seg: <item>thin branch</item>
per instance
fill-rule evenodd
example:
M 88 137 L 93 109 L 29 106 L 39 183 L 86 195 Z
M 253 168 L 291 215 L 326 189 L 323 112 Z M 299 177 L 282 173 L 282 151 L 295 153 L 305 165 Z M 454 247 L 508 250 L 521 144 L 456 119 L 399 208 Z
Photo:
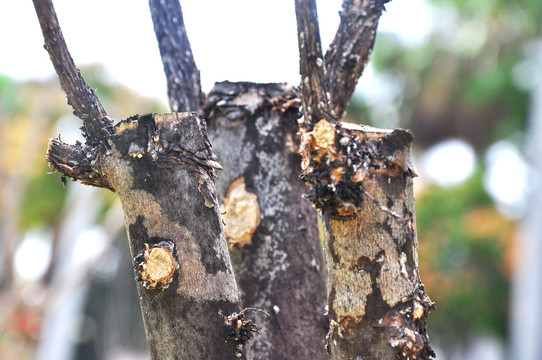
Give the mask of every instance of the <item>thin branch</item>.
M 326 85 L 324 69 L 324 63 L 321 45 L 316 5 L 315 0 L 295 0 L 295 6 L 298 35 L 298 41 L 300 57 L 300 73 L 302 78 L 301 85 L 305 126 L 309 128 L 322 118 L 331 119 L 330 115 L 328 99 L 328 94 L 326 94 Z
M 59 77 L 62 88 L 66 94 L 68 99 L 68 104 L 72 106 L 75 115 L 84 121 L 84 130 L 85 134 L 89 140 L 102 140 L 107 133 L 107 130 L 112 124 L 99 100 L 95 94 L 93 89 L 88 86 L 81 75 L 79 70 L 75 65 L 73 60 L 69 52 L 61 31 L 56 13 L 51 0 L 33 0 L 35 9 L 40 23 L 45 42 L 44 47 L 48 52 L 55 69 Z
M 344 0 L 340 15 L 341 21 L 334 39 L 325 55 L 326 87 L 330 94 L 331 106 L 335 116 L 341 118 L 346 110 L 359 78 L 362 74 L 371 54 L 375 41 L 377 25 L 385 4 L 391 0 Z
M 200 74 L 195 63 L 184 23 L 181 6 L 178 0 L 149 0 L 149 4 L 154 25 L 154 29 L 157 39 L 167 80 L 168 94 L 171 109 L 176 112 L 183 111 L 188 112 L 201 110 L 203 102 L 203 94 L 201 89 Z

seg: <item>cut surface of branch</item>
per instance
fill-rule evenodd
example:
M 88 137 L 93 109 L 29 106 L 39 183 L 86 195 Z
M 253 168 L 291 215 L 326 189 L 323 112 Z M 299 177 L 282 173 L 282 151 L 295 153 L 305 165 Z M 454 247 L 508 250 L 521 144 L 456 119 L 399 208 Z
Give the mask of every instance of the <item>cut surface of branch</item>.
M 114 190 L 104 177 L 100 169 L 100 164 L 97 160 L 100 155 L 99 149 L 95 147 L 88 147 L 83 145 L 78 142 L 74 145 L 67 144 L 58 139 L 50 139 L 48 146 L 46 160 L 50 167 L 60 172 L 65 176 L 78 181 L 86 185 L 90 185 L 105 188 L 114 191 Z
M 45 42 L 45 48 L 48 52 L 60 81 L 62 89 L 66 93 L 68 100 L 68 104 L 72 106 L 75 115 L 84 121 L 84 134 L 90 141 L 103 139 L 108 134 L 108 130 L 112 123 L 99 100 L 95 94 L 94 90 L 88 86 L 82 77 L 69 52 L 61 31 L 57 16 L 51 0 L 33 0 L 35 8 L 40 24 Z
M 376 31 L 380 17 L 388 0 L 368 0 L 364 1 L 354 0 L 344 0 L 340 14 L 341 21 L 334 39 L 326 53 L 324 62 L 326 71 L 325 75 L 326 83 L 326 88 L 330 95 L 331 107 L 335 116 L 339 119 L 345 113 L 351 97 L 355 89 L 357 82 L 363 71 L 368 61 L 374 45 L 376 36 Z
M 154 29 L 159 47 L 167 81 L 168 94 L 171 110 L 174 111 L 196 112 L 201 109 L 203 102 L 203 94 L 201 89 L 200 74 L 197 68 L 186 31 L 184 23 L 182 10 L 179 0 L 149 0 L 149 4 L 154 25 Z

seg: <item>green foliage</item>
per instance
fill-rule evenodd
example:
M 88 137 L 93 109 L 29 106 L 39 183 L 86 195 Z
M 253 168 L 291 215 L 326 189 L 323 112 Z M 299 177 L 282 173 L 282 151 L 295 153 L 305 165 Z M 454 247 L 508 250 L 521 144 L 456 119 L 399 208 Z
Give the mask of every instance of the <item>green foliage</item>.
M 482 185 L 482 172 L 478 171 L 470 180 L 455 188 L 446 189 L 434 186 L 427 189 L 418 197 L 416 205 L 418 234 L 420 246 L 420 271 L 428 294 L 437 304 L 437 310 L 432 313 L 428 320 L 429 326 L 441 333 L 461 334 L 467 336 L 475 332 L 490 332 L 504 336 L 506 331 L 509 282 L 507 276 L 506 257 L 507 241 L 514 228 L 514 224 L 496 213 Z
M 16 85 L 9 77 L 0 73 L 0 119 L 4 116 L 8 116 L 13 114 L 17 111 L 18 107 L 18 102 L 16 101 L 16 97 L 15 93 Z
M 60 182 L 58 175 L 50 175 L 51 170 L 44 161 L 30 181 L 23 196 L 21 207 L 20 226 L 21 230 L 27 230 L 34 227 L 48 228 L 53 226 L 58 219 L 65 201 L 67 192 Z

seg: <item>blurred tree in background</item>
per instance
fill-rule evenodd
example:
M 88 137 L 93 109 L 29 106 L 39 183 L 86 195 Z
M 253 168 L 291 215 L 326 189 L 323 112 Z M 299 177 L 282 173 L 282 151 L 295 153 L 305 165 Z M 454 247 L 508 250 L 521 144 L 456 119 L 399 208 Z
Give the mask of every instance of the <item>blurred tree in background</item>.
M 488 187 L 491 164 L 486 153 L 497 143 L 507 143 L 521 155 L 529 110 L 530 92 L 542 79 L 542 73 L 534 59 L 537 41 L 541 33 L 542 4 L 540 0 L 507 1 L 503 0 L 431 0 L 427 4 L 432 26 L 422 39 L 408 41 L 398 35 L 380 31 L 368 75 L 363 77 L 349 110 L 348 120 L 389 128 L 404 127 L 413 130 L 420 175 L 417 181 L 417 217 L 421 275 L 428 293 L 438 306 L 429 317 L 430 334 L 435 344 L 446 351 L 474 335 L 489 333 L 503 340 L 507 337 L 508 303 L 517 219 L 521 214 L 520 208 L 503 204 Z M 62 238 L 70 211 L 81 198 L 75 188 L 81 185 L 69 183 L 66 191 L 44 162 L 47 138 L 57 136 L 60 127 L 66 136 L 80 132 L 56 81 L 19 84 L 0 74 L 0 233 L 3 247 L 0 281 L 0 359 L 30 359 L 39 341 L 46 312 L 62 286 L 71 289 L 58 275 L 57 262 L 62 253 L 76 253 L 77 245 L 67 246 Z M 130 317 L 140 319 L 134 288 L 112 288 L 111 281 L 117 276 L 127 276 L 125 283 L 133 285 L 132 270 L 119 254 L 128 255 L 121 214 L 115 212 L 114 195 L 100 190 L 85 198 L 83 205 L 92 227 L 98 224 L 114 239 L 105 243 L 100 257 L 110 262 L 97 261 L 97 256 L 75 268 L 88 276 L 79 282 L 93 281 L 92 290 L 86 292 L 82 315 L 73 327 L 76 336 L 72 340 L 79 348 L 71 352 L 76 358 L 111 358 L 114 344 L 105 344 L 108 329 L 115 328 L 118 343 L 137 345 L 142 328 L 138 322 L 127 322 Z M 422 161 L 428 149 L 450 138 L 462 139 L 477 154 L 474 170 L 466 180 L 444 188 L 428 181 Z M 144 99 L 126 88 L 109 83 L 100 67 L 83 69 L 85 79 L 93 87 L 113 118 L 121 119 L 136 113 L 164 112 L 166 107 L 154 100 Z M 42 262 L 37 273 L 25 273 L 19 262 L 26 244 L 41 250 L 33 263 Z M 135 300 L 135 308 L 124 301 L 128 298 Z

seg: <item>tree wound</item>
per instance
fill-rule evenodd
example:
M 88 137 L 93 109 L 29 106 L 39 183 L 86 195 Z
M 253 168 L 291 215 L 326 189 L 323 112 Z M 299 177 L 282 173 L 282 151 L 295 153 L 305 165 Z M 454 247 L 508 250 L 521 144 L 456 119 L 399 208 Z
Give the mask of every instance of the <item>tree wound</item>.
M 242 247 L 252 242 L 252 236 L 260 222 L 260 214 L 257 196 L 253 193 L 247 191 L 243 176 L 232 182 L 225 197 L 223 209 L 224 213 L 223 218 L 225 225 L 225 233 L 230 249 L 236 247 Z
M 158 289 L 163 290 L 167 289 L 172 281 L 174 273 L 180 267 L 173 253 L 174 245 L 171 241 L 165 241 L 155 245 L 150 245 L 145 242 L 145 250 L 143 254 L 136 256 L 135 260 L 139 273 L 138 278 L 142 283 L 144 287 L 150 290 Z

